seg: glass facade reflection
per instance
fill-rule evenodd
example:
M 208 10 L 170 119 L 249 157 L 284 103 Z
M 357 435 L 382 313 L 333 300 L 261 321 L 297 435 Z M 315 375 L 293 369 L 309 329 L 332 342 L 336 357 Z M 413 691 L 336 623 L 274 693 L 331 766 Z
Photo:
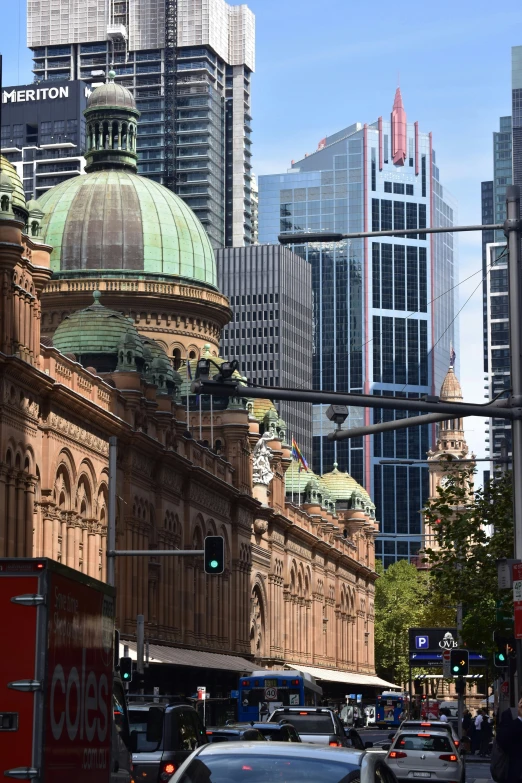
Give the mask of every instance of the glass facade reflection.
M 454 251 L 452 234 L 433 242 L 422 230 L 429 225 L 451 225 L 455 219 L 454 206 L 440 183 L 430 134 L 419 133 L 417 124 L 405 123 L 406 151 L 397 151 L 397 140 L 393 138 L 391 123 L 381 120 L 365 127 L 359 122 L 321 141 L 316 152 L 294 163 L 286 174 L 259 176 L 259 242 L 274 243 L 281 232 L 331 230 L 344 233 L 409 228 L 420 229 L 412 238 L 387 237 L 382 240 L 347 240 L 337 243 L 296 245 L 292 248 L 310 262 L 312 273 L 314 347 L 313 362 L 314 389 L 370 393 L 381 396 L 416 397 L 439 390 L 447 370 L 451 343 L 456 346 L 454 274 Z M 320 473 L 330 470 L 334 461 L 368 489 L 375 503 L 382 533 L 377 542 L 377 553 L 386 564 L 417 553 L 421 540 L 421 511 L 428 492 L 428 467 L 380 464 L 382 460 L 425 459 L 433 434 L 428 426 L 370 437 L 333 442 L 325 437 L 336 427 L 325 417 L 325 406 L 316 405 L 313 414 L 313 468 Z M 400 417 L 404 413 L 378 409 L 371 412 L 353 408 L 345 425 L 352 427 Z

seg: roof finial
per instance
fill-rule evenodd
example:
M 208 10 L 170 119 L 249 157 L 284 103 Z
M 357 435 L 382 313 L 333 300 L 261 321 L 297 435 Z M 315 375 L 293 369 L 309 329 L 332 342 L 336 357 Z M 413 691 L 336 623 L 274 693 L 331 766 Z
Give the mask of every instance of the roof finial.
M 454 368 L 455 363 L 456 359 L 456 353 L 453 347 L 453 343 L 450 343 L 450 359 L 449 366 L 450 368 Z
M 101 306 L 101 301 L 100 303 L 101 296 L 101 292 L 98 290 L 94 290 L 93 293 L 94 304 L 97 305 Z
M 111 65 L 111 70 L 109 70 L 108 75 L 108 82 L 114 82 L 116 76 L 116 72 L 114 71 L 112 66 Z

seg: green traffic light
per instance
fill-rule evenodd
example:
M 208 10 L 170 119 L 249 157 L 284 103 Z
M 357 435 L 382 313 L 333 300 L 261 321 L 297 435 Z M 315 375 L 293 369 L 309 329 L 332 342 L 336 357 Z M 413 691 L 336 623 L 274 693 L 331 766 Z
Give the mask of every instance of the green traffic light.
M 454 666 L 453 669 L 454 672 L 458 672 L 459 670 L 459 666 Z
M 215 569 L 216 568 L 217 568 L 219 564 L 217 560 L 213 559 L 215 560 L 211 560 L 209 564 L 211 568 Z

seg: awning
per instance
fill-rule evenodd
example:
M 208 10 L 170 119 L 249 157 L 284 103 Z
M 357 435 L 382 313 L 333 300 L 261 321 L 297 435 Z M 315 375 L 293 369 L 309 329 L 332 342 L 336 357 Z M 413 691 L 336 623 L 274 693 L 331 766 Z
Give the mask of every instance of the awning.
M 260 668 L 242 657 L 189 649 L 153 644 L 149 644 L 149 663 L 164 663 L 210 669 L 240 672 L 251 672 Z M 120 644 L 120 657 L 123 656 L 123 649 L 124 645 L 128 646 L 130 658 L 136 659 L 136 642 L 122 640 Z
M 332 682 L 337 682 L 344 683 L 348 685 L 360 685 L 384 688 L 392 688 L 400 690 L 400 686 L 386 681 L 376 676 L 367 675 L 322 668 L 305 666 L 300 664 L 294 664 L 286 663 L 285 665 L 292 669 L 301 671 L 310 674 L 316 679 L 320 679 Z

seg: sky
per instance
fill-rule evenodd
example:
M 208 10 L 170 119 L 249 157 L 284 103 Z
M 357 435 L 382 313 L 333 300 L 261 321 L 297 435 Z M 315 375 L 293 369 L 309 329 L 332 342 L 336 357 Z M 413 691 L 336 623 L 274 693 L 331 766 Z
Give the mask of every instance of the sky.
M 436 4 L 409 0 L 358 2 L 351 0 L 329 0 L 325 5 L 313 0 L 247 0 L 256 17 L 256 70 L 252 80 L 252 97 L 254 169 L 257 175 L 285 172 L 293 160 L 315 150 L 319 140 L 357 121 L 370 123 L 391 111 L 396 86 L 400 85 L 409 122 L 418 120 L 422 131 L 431 131 L 442 183 L 458 202 L 458 222 L 464 224 L 481 223 L 480 182 L 492 178 L 492 132 L 498 128 L 498 117 L 510 114 L 511 46 L 522 44 L 522 6 L 512 5 L 507 15 L 505 7 L 486 0 L 440 0 Z M 482 309 L 480 285 L 460 315 L 460 344 L 457 348 L 461 383 L 466 402 L 485 402 L 482 362 Z M 4 85 L 32 82 L 31 61 L 25 42 L 25 0 L 1 0 L 0 52 L 4 54 Z M 481 238 L 479 233 L 459 235 L 458 244 L 458 276 L 461 281 L 477 271 L 476 275 L 459 287 L 461 306 L 481 281 Z M 467 444 L 479 456 L 484 456 L 485 419 L 466 419 Z

